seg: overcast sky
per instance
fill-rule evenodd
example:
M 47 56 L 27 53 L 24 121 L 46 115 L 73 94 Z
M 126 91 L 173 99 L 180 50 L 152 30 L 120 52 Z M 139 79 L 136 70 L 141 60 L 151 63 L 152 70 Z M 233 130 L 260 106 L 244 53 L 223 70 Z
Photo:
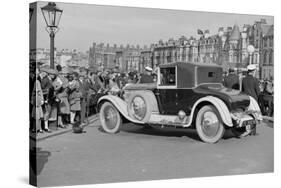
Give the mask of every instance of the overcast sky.
M 60 49 L 65 48 L 72 49 L 76 49 L 83 52 L 87 51 L 93 42 L 101 42 L 120 45 L 121 44 L 125 45 L 128 43 L 134 45 L 138 44 L 142 46 L 144 44 L 149 45 L 156 42 L 160 39 L 167 40 L 171 37 L 175 39 L 183 35 L 187 37 L 193 36 L 197 38 L 197 29 L 209 29 L 211 35 L 217 33 L 219 27 L 233 26 L 236 22 L 240 28 L 245 24 L 252 24 L 256 21 L 265 18 L 269 24 L 273 24 L 273 17 L 269 16 L 235 14 L 213 13 L 189 11 L 154 9 L 121 7 L 113 6 L 101 6 L 85 4 L 57 3 L 58 7 L 64 10 L 59 25 L 60 29 L 55 38 L 55 46 Z M 47 4 L 47 2 L 38 2 L 37 17 L 37 47 L 49 48 L 49 36 L 45 29 L 46 24 L 42 15 L 40 8 Z M 30 23 L 34 24 L 33 18 Z

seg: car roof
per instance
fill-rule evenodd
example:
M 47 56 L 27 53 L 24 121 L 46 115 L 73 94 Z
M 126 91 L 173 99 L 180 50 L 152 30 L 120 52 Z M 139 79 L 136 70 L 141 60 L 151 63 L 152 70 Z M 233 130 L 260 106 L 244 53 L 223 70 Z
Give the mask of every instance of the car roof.
M 223 67 L 213 63 L 182 62 L 175 62 L 173 63 L 163 64 L 159 66 L 161 70 L 161 68 L 170 68 L 177 67 L 177 71 L 176 75 L 177 83 L 176 87 L 179 88 L 190 88 L 195 87 L 199 84 L 204 83 L 217 83 L 221 82 L 222 68 Z M 218 73 L 215 77 L 211 77 L 209 76 L 209 72 L 214 72 Z

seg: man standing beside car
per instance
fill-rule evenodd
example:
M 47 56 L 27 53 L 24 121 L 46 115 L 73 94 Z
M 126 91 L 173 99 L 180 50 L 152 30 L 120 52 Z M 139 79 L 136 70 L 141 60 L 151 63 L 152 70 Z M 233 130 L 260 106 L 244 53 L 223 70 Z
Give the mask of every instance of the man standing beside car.
M 224 82 L 224 86 L 228 88 L 239 90 L 239 79 L 238 74 L 237 76 L 234 72 L 234 69 L 233 68 L 229 68 L 229 72 L 228 76 L 225 77 Z
M 152 74 L 152 68 L 151 68 L 147 66 L 146 68 L 145 66 L 145 74 L 142 74 L 140 79 L 139 82 L 140 83 L 152 83 L 154 82 Z
M 258 103 L 258 97 L 260 93 L 259 84 L 258 79 L 254 77 L 256 66 L 254 65 L 248 65 L 247 70 L 248 71 L 247 76 L 243 79 L 242 84 L 242 91 L 254 98 Z M 252 135 L 256 135 L 256 128 L 255 126 L 252 130 L 251 136 Z
M 248 65 L 247 70 L 248 71 L 247 76 L 243 79 L 242 84 L 242 91 L 251 96 L 257 101 L 258 101 L 258 97 L 260 93 L 259 84 L 258 79 L 254 77 L 256 67 L 254 66 L 256 65 Z

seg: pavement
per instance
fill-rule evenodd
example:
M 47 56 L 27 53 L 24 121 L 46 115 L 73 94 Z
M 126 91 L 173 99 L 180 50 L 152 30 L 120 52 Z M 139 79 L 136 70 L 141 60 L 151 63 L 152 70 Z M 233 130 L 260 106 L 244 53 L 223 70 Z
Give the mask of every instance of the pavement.
M 274 130 L 272 122 L 264 122 L 257 127 L 258 136 L 249 136 L 239 139 L 235 138 L 231 133 L 227 132 L 224 138 L 215 144 L 208 144 L 201 142 L 195 130 L 187 129 L 165 128 L 156 128 L 148 129 L 129 123 L 123 125 L 121 131 L 117 134 L 107 134 L 100 130 L 100 121 L 97 119 L 84 128 L 85 132 L 81 134 L 73 134 L 70 132 L 49 138 L 37 143 L 36 150 L 37 167 L 36 173 L 38 182 L 38 186 L 49 186 L 74 185 L 136 181 L 199 177 L 229 175 L 261 173 L 274 172 L 273 145 Z
M 34 133 L 30 133 L 30 139 L 35 140 L 38 142 L 46 139 L 49 138 L 60 135 L 70 132 L 72 132 L 72 126 L 70 125 L 65 128 L 59 128 L 56 130 L 52 130 L 52 132 L 51 133 L 45 132 L 36 134 Z M 99 114 L 95 114 L 89 117 L 88 118 L 88 124 L 87 122 L 85 126 L 87 126 L 92 123 L 93 123 L 99 119 L 97 119 L 98 115 Z

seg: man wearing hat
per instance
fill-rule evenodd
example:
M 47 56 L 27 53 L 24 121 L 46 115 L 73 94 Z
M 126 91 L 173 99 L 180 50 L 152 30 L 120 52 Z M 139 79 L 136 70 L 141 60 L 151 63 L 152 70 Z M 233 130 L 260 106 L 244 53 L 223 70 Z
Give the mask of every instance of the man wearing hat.
M 254 77 L 255 71 L 257 66 L 252 64 L 247 66 L 247 75 L 242 81 L 242 91 L 254 98 L 258 103 L 258 97 L 260 93 L 259 85 L 258 80 L 258 79 Z M 256 135 L 256 127 L 254 127 L 252 132 L 251 135 Z
M 44 103 L 42 107 L 43 107 L 44 119 L 44 131 L 48 132 L 52 132 L 49 129 L 48 123 L 51 111 L 50 98 L 52 92 L 51 91 L 53 86 L 52 85 L 52 81 L 50 75 L 49 77 L 49 72 L 51 72 L 49 68 L 43 68 L 39 71 L 41 71 L 39 75 L 41 80 L 41 88 L 43 93 Z
M 75 118 L 79 111 L 80 112 L 81 110 L 80 99 L 82 95 L 80 91 L 80 88 L 78 80 L 79 78 L 79 74 L 76 72 L 71 72 L 68 77 L 69 82 L 67 87 L 69 96 L 70 112 L 70 123 L 73 124 L 75 123 Z
M 145 74 L 142 74 L 140 79 L 139 82 L 140 83 L 151 83 L 155 82 L 153 80 L 152 72 L 152 68 L 151 68 L 147 66 L 146 68 L 145 66 Z
M 257 101 L 258 101 L 258 97 L 260 93 L 259 85 L 258 83 L 258 79 L 254 77 L 255 72 L 256 68 L 256 66 L 252 64 L 247 66 L 247 72 L 248 70 L 247 76 L 243 79 L 242 84 L 242 91 L 251 96 Z
M 238 74 L 237 76 L 234 72 L 234 69 L 233 68 L 229 68 L 229 72 L 228 76 L 225 77 L 224 82 L 224 86 L 228 88 L 239 90 L 239 79 Z

